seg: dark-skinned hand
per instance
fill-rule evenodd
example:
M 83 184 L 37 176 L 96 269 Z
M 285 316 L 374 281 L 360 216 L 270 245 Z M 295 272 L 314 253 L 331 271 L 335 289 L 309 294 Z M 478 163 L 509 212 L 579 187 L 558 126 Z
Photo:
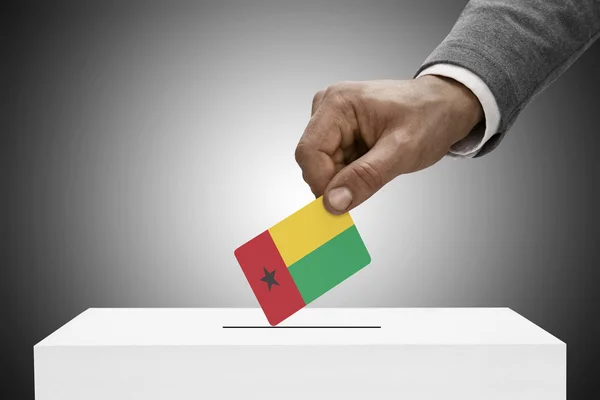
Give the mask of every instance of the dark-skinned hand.
M 436 76 L 424 76 L 416 79 L 404 81 L 380 81 L 346 82 L 335 84 L 316 94 L 313 99 L 311 119 L 296 148 L 295 155 L 304 179 L 316 197 L 323 196 L 326 209 L 333 214 L 341 214 L 349 211 L 364 202 L 384 186 L 400 175 L 415 172 L 433 165 L 446 155 L 453 144 L 466 137 L 469 133 L 484 117 L 482 107 L 473 93 L 463 85 L 453 80 Z

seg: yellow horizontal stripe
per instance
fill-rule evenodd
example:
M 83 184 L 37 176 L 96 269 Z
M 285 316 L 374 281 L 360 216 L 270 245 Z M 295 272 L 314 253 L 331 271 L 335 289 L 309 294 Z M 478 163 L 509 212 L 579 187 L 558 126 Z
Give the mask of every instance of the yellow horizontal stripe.
M 327 212 L 323 204 L 323 198 L 320 197 L 315 200 L 269 229 L 270 234 L 284 261 L 288 267 L 306 255 L 327 242 L 350 227 L 354 224 L 349 212 L 339 216 L 335 216 Z

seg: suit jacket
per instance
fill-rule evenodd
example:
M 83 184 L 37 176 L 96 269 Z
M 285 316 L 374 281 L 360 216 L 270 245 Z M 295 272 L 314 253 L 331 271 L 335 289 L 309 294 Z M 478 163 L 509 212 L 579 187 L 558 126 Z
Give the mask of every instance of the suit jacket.
M 600 37 L 600 0 L 470 0 L 450 33 L 425 61 L 416 74 L 432 65 L 442 63 L 456 65 L 471 71 L 482 79 L 493 93 L 501 113 L 501 119 L 497 133 L 491 137 L 474 157 L 479 157 L 488 153 L 497 147 L 520 113 L 529 102 L 562 74 L 568 67 Z

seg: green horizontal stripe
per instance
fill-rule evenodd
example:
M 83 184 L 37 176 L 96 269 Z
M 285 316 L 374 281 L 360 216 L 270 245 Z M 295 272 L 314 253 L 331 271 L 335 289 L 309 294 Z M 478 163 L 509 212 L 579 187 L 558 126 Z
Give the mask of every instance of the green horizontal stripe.
M 288 269 L 306 304 L 310 303 L 370 263 L 370 256 L 355 226 L 353 225 L 318 248 L 291 265 Z

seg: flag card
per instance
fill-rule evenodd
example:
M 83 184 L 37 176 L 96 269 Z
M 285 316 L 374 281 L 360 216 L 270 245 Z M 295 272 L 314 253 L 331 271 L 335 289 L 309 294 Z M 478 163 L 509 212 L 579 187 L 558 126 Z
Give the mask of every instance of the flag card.
M 277 325 L 345 280 L 369 264 L 371 259 L 360 235 L 349 213 L 337 216 L 330 214 L 324 207 L 323 198 L 320 197 L 236 249 L 234 254 L 245 276 L 267 319 L 272 326 Z

